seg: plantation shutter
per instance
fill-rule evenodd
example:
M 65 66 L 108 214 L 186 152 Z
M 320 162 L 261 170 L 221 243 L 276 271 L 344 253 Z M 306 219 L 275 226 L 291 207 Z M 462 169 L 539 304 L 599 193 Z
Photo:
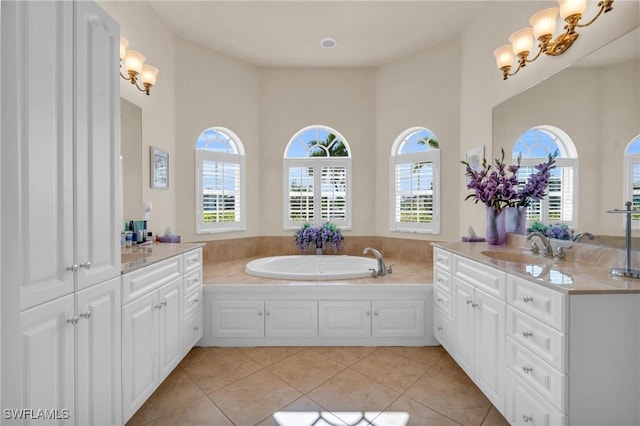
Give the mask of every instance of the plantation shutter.
M 546 193 L 547 194 L 541 201 L 535 201 L 528 207 L 526 215 L 527 222 L 531 223 L 535 221 L 548 222 L 551 224 L 562 222 L 570 226 L 575 223 L 575 216 L 573 207 L 576 190 L 574 183 L 575 168 L 571 165 L 559 166 L 551 170 L 549 184 Z M 521 187 L 525 184 L 531 174 L 538 172 L 533 166 L 523 165 L 518 171 L 518 180 Z M 538 164 L 547 160 L 544 159 L 527 159 L 526 162 L 534 162 Z
M 241 200 L 240 193 L 240 164 L 220 161 L 203 160 L 202 165 L 202 210 L 201 215 L 203 223 L 240 222 L 241 218 L 240 207 Z
M 323 222 L 331 221 L 335 223 L 343 222 L 347 220 L 346 199 L 347 177 L 347 171 L 346 167 L 340 166 L 326 166 L 321 169 L 320 183 L 321 193 L 321 217 Z
M 438 183 L 436 178 L 438 165 L 438 151 L 429 151 L 416 154 L 406 154 L 394 156 L 392 160 L 392 180 L 393 202 L 392 208 L 393 226 L 394 230 L 417 230 L 438 232 L 436 202 Z
M 294 161 L 294 165 L 289 166 L 287 171 L 288 181 L 287 189 L 288 195 L 288 222 L 312 223 L 315 217 L 314 210 L 315 183 L 314 170 L 310 162 L 304 162 L 298 165 Z

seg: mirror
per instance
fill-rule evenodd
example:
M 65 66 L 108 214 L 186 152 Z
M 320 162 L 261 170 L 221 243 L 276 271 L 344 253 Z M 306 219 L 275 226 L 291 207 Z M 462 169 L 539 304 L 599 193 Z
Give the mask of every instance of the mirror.
M 630 32 L 580 60 L 573 65 L 551 76 L 534 86 L 496 106 L 493 110 L 493 158 L 499 157 L 503 148 L 507 157 L 511 155 L 514 143 L 525 130 L 542 125 L 552 125 L 565 131 L 574 143 L 578 153 L 578 187 L 577 232 L 587 231 L 599 236 L 592 242 L 597 244 L 624 247 L 624 229 L 621 215 L 605 214 L 607 210 L 624 208 L 627 197 L 624 193 L 624 154 L 627 144 L 640 133 L 640 95 L 639 78 L 640 28 Z
M 142 113 L 141 108 L 121 97 L 120 103 L 121 109 L 121 145 L 122 167 L 123 203 L 123 221 L 140 219 L 143 215 L 142 198 L 142 187 L 143 183 L 142 172 Z

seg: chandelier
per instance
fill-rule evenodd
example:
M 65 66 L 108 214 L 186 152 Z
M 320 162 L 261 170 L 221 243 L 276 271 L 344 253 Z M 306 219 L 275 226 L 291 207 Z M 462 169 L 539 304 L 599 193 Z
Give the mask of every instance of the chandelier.
M 157 75 L 159 71 L 156 67 L 144 63 L 146 59 L 143 55 L 136 51 L 127 49 L 129 41 L 123 37 L 120 37 L 120 76 L 124 79 L 129 81 L 141 91 L 149 95 L 152 86 L 156 84 Z M 141 80 L 143 87 L 141 88 L 138 81 Z M 122 73 L 123 67 L 126 73 Z
M 599 10 L 593 19 L 586 23 L 579 23 L 587 6 L 587 0 L 558 0 L 559 7 L 550 8 L 539 11 L 530 17 L 529 22 L 532 27 L 519 30 L 513 33 L 509 38 L 510 44 L 499 47 L 493 53 L 496 59 L 497 67 L 502 71 L 504 80 L 514 75 L 529 62 L 535 61 L 543 53 L 549 56 L 558 56 L 567 51 L 579 36 L 575 29 L 589 26 L 604 13 L 611 11 L 614 0 L 601 0 L 598 4 Z M 553 34 L 556 29 L 558 13 L 566 24 L 564 28 L 564 32 L 553 40 Z M 539 41 L 539 52 L 532 58 L 528 58 L 533 46 L 533 37 Z M 513 62 L 517 56 L 517 67 L 514 72 L 510 72 Z

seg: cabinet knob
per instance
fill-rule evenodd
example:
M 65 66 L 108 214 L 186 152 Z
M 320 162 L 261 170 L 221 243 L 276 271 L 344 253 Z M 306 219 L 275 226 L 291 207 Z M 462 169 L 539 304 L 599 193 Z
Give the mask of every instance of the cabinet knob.
M 443 332 L 443 327 L 442 326 L 438 326 L 437 329 L 437 331 L 441 332 L 442 330 Z
M 74 316 L 72 317 L 67 319 L 66 322 L 72 324 L 72 325 L 76 325 L 78 323 L 79 319 L 79 317 L 78 316 Z
M 66 269 L 67 271 L 76 272 L 78 270 L 79 266 L 78 264 L 72 264 L 74 265 L 67 266 Z
M 533 417 L 532 416 L 528 416 L 524 414 L 523 413 L 522 417 L 525 423 L 531 422 L 533 421 Z
M 90 261 L 87 261 L 83 263 L 77 266 L 87 269 L 90 269 L 91 265 L 92 265 Z
M 270 314 L 269 310 L 268 312 L 267 310 L 265 313 L 265 316 L 269 316 Z
M 524 373 L 528 374 L 529 372 L 533 371 L 533 368 L 528 366 L 523 366 L 522 369 L 524 372 Z
M 192 300 L 192 303 L 198 303 L 199 302 L 199 298 L 196 298 Z
M 164 301 L 160 303 L 159 304 L 154 306 L 156 309 L 162 309 L 162 307 L 167 305 L 167 303 L 168 302 Z
M 199 331 L 199 326 L 194 326 L 193 329 L 193 331 Z
M 374 311 L 374 316 L 378 316 L 380 314 L 376 311 Z
M 479 304 L 477 303 L 472 303 L 471 306 L 473 308 L 475 308 L 479 306 Z
M 93 312 L 89 309 L 85 312 L 80 314 L 80 317 L 87 319 L 89 319 L 91 317 L 92 313 Z
M 437 302 L 441 303 L 442 301 L 443 303 L 443 299 L 439 297 L 438 299 L 437 297 Z
M 473 303 L 471 299 L 467 299 L 466 302 L 467 306 L 468 305 Z
M 522 333 L 525 338 L 528 338 L 533 336 L 533 333 L 529 331 L 523 331 L 523 333 Z
M 524 296 L 523 298 L 523 302 L 525 303 L 532 302 L 533 300 L 533 298 L 529 296 Z
M 371 312 L 370 311 L 366 311 L 366 316 L 371 316 Z
M 261 312 L 260 310 L 258 313 L 258 316 L 262 316 L 263 314 L 262 310 Z
M 192 280 L 191 279 L 191 284 L 196 284 L 200 281 L 198 280 L 200 279 L 196 278 Z

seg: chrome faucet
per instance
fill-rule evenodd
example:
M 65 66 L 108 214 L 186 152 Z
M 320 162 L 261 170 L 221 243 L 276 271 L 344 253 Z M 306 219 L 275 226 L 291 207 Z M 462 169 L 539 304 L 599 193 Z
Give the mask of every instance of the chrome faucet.
M 573 237 L 573 241 L 576 242 L 580 242 L 580 241 L 583 237 L 587 237 L 589 240 L 593 240 L 596 238 L 595 237 L 592 233 L 588 232 L 582 232 L 577 234 Z
M 553 258 L 554 256 L 553 248 L 549 240 L 545 235 L 540 232 L 535 231 L 528 234 L 526 238 L 527 241 L 531 241 L 534 236 L 537 236 L 543 244 L 542 256 L 546 257 Z
M 363 254 L 366 254 L 370 252 L 374 254 L 376 258 L 377 262 L 377 271 L 375 271 L 376 275 L 374 276 L 385 276 L 387 273 L 383 258 L 380 252 L 374 248 L 368 247 L 367 247 L 363 250 Z

